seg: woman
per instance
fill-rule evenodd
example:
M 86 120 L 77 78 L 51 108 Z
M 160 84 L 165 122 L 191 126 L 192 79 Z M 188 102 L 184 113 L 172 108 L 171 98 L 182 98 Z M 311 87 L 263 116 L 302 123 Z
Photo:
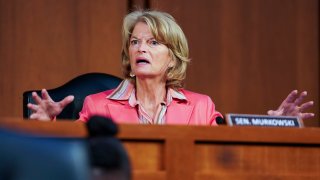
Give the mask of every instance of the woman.
M 136 11 L 129 14 L 124 18 L 123 27 L 123 38 L 122 61 L 125 79 L 116 89 L 103 92 L 86 97 L 80 116 L 79 120 L 86 122 L 92 115 L 100 115 L 110 117 L 117 123 L 167 124 L 216 125 L 216 117 L 223 117 L 219 112 L 215 110 L 215 105 L 208 96 L 188 91 L 182 88 L 182 83 L 186 75 L 186 70 L 189 59 L 189 53 L 187 41 L 183 32 L 172 16 L 164 12 L 152 11 Z M 34 92 L 33 97 L 37 105 L 28 104 L 28 106 L 34 113 L 29 117 L 33 119 L 45 120 L 54 119 L 62 110 L 67 104 L 73 101 L 74 96 L 69 96 L 59 102 L 53 102 L 46 90 L 42 90 L 42 99 Z M 268 115 L 289 115 L 298 116 L 303 119 L 309 118 L 315 115 L 311 113 L 303 113 L 303 111 L 313 105 L 312 101 L 302 104 L 302 100 L 306 96 L 306 92 L 302 92 L 299 96 L 297 91 L 292 91 L 276 111 L 269 111 Z

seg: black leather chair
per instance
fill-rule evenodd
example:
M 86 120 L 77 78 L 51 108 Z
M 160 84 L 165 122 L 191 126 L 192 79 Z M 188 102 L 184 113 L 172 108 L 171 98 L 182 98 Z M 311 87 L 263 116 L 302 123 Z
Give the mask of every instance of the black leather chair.
M 69 95 L 74 95 L 74 101 L 65 107 L 65 109 L 57 117 L 57 119 L 79 119 L 79 112 L 81 111 L 84 99 L 88 95 L 100 92 L 111 89 L 117 87 L 122 80 L 121 78 L 112 75 L 101 73 L 88 73 L 79 76 L 71 80 L 65 84 L 57 88 L 48 90 L 49 95 L 51 96 L 54 101 L 60 101 L 65 97 Z M 34 103 L 32 96 L 32 92 L 35 91 L 41 96 L 41 90 L 31 90 L 23 93 L 23 118 L 29 118 L 32 112 L 27 107 L 27 103 Z

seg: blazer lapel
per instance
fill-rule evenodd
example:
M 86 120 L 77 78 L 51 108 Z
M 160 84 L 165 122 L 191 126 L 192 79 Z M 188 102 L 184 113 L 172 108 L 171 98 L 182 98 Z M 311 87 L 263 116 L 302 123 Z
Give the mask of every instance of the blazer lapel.
M 127 104 L 126 103 L 124 104 L 118 103 L 120 104 L 107 104 L 107 107 L 110 113 L 112 119 L 117 123 L 128 123 L 139 124 L 139 118 L 135 109 Z
M 180 104 L 176 103 L 178 102 L 172 101 L 172 104 L 168 106 L 166 119 L 166 123 L 169 124 L 174 124 L 187 125 L 190 123 L 190 119 L 194 107 L 195 106 L 184 103 Z

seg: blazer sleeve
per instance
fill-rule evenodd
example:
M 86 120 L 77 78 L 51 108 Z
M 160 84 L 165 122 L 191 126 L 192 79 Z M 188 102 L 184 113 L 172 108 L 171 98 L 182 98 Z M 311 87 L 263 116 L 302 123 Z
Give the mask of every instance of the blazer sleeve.
M 91 116 L 93 114 L 95 114 L 91 111 L 94 109 L 94 104 L 91 97 L 89 96 L 87 96 L 84 100 L 83 106 L 81 111 L 79 113 L 79 119 L 77 121 L 87 122 Z
M 223 118 L 222 114 L 215 109 L 215 105 L 209 96 L 207 96 L 207 114 L 208 122 L 207 120 L 208 125 L 215 126 L 217 126 L 218 125 L 216 121 L 216 118 L 219 117 Z

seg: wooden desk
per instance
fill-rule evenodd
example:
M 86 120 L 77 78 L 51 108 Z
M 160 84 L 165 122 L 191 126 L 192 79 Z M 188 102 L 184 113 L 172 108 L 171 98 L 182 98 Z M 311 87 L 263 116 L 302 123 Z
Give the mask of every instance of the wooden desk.
M 218 127 L 198 126 L 168 126 L 146 125 L 120 125 L 120 133 L 118 136 L 123 142 L 130 156 L 133 167 L 133 173 L 134 179 L 154 179 L 158 180 L 169 179 L 194 179 L 198 180 L 215 179 L 300 179 L 304 178 L 313 179 L 320 179 L 320 128 L 304 128 L 300 129 L 292 128 L 272 128 L 250 127 L 230 127 L 222 126 Z M 2 118 L 0 121 L 0 126 L 14 129 L 40 135 L 59 137 L 86 137 L 86 132 L 84 124 L 71 122 L 59 122 L 51 123 L 31 121 L 23 121 L 20 119 Z

